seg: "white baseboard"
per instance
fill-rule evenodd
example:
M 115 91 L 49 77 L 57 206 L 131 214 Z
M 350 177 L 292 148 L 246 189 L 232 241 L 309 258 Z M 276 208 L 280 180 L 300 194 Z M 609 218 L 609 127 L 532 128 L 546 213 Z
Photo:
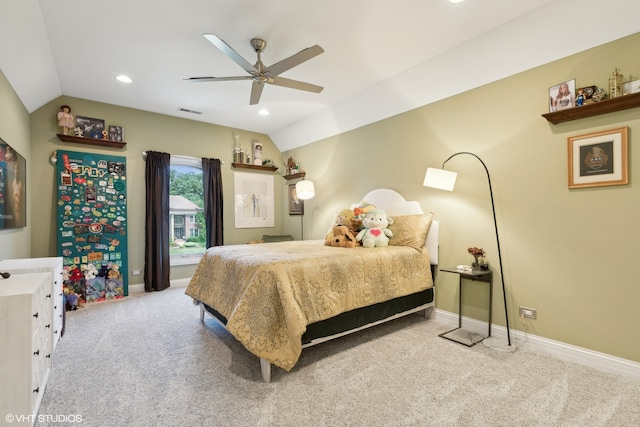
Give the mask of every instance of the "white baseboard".
M 640 363 L 560 342 L 515 330 L 509 329 L 512 345 L 519 347 L 524 347 L 549 353 L 561 359 L 586 365 L 600 370 L 640 379 Z M 488 329 L 487 322 L 469 318 L 463 316 L 462 325 L 464 329 L 486 336 Z M 436 309 L 436 318 L 440 321 L 453 327 L 458 326 L 458 314 Z M 507 340 L 507 327 L 493 324 L 491 337 Z
M 170 287 L 185 287 L 189 284 L 190 278 L 185 278 L 187 279 L 179 279 L 171 280 L 170 283 Z M 140 293 L 145 292 L 144 285 L 144 283 L 140 284 L 133 284 L 128 286 L 129 293 Z

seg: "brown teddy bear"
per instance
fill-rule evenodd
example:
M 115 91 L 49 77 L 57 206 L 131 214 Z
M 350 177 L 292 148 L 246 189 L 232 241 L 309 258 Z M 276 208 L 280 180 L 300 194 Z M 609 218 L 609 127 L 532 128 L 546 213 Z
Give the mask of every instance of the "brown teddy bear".
M 347 227 L 343 225 L 337 225 L 333 227 L 331 240 L 329 242 L 329 239 L 325 240 L 325 245 L 329 246 L 338 247 L 343 247 L 352 248 L 358 245 L 355 237 L 351 231 Z

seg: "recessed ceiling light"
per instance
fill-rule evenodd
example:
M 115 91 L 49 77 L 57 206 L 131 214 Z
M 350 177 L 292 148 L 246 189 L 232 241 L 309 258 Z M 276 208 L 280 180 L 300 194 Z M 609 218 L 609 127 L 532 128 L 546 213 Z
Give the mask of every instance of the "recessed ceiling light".
M 261 109 L 260 111 L 259 109 L 259 114 L 265 116 L 269 115 L 269 111 L 265 109 Z
M 450 2 L 455 4 L 456 3 L 460 3 L 464 1 L 465 0 L 449 0 Z
M 121 82 L 126 83 L 132 83 L 132 79 L 129 77 L 125 75 L 119 75 L 115 77 L 117 78 L 116 79 Z

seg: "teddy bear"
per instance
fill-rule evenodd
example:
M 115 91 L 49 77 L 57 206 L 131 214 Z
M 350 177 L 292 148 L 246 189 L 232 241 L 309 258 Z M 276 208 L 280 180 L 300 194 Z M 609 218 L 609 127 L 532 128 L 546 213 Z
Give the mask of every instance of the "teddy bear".
M 120 277 L 119 266 L 116 264 L 112 264 L 108 274 L 108 279 L 119 279 Z
M 362 245 L 367 248 L 388 246 L 389 242 L 389 238 L 393 236 L 392 232 L 388 227 L 388 225 L 393 224 L 393 219 L 387 216 L 385 211 L 376 208 L 369 211 L 363 216 L 361 215 L 364 228 L 356 235 L 356 240 L 362 242 Z
M 333 227 L 332 234 L 333 238 L 329 246 L 336 247 L 341 247 L 352 248 L 357 246 L 357 242 L 352 232 L 346 226 L 342 225 L 337 225 Z
M 332 228 L 325 237 L 325 246 L 332 246 L 334 235 L 334 230 L 335 226 L 344 226 L 348 228 L 354 235 L 357 234 L 357 229 L 351 229 L 352 225 L 352 221 L 355 216 L 353 209 L 342 209 L 336 216 Z

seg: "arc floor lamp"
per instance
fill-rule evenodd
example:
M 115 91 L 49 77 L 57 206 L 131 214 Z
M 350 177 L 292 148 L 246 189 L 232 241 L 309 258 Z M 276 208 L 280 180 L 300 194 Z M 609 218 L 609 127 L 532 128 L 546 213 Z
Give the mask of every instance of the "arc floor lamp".
M 315 192 L 314 183 L 308 180 L 302 180 L 297 182 L 295 186 L 296 190 L 296 194 L 299 199 L 303 200 L 307 200 L 312 198 L 315 196 Z M 301 240 L 304 240 L 304 211 L 301 216 Z
M 423 185 L 428 187 L 450 191 L 454 191 L 453 190 L 457 176 L 456 172 L 449 171 L 444 169 L 445 164 L 453 158 L 459 155 L 470 155 L 480 161 L 486 172 L 489 188 L 497 244 L 498 256 L 504 302 L 505 318 L 507 331 L 508 345 L 511 346 L 508 311 L 507 310 L 507 302 L 504 277 L 501 254 L 500 244 L 493 193 L 490 176 L 487 166 L 481 158 L 475 154 L 470 152 L 459 152 L 452 155 L 444 161 L 441 169 L 433 168 L 428 168 L 424 180 Z

